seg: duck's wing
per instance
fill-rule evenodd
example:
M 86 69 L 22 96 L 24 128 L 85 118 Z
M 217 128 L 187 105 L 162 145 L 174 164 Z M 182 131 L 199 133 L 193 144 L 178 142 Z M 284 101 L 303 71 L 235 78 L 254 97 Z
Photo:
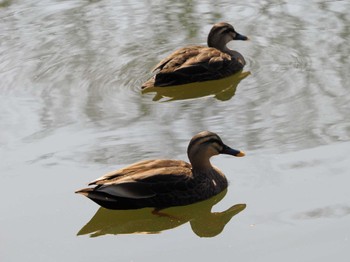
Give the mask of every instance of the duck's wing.
M 169 172 L 174 169 L 182 167 L 186 169 L 191 169 L 191 165 L 184 161 L 178 160 L 145 160 L 133 164 L 121 169 L 110 172 L 99 178 L 89 183 L 89 185 L 99 185 L 117 181 L 123 178 L 124 180 L 128 178 L 142 177 L 141 174 L 153 174 L 157 173 L 161 168 L 165 169 L 169 168 Z
M 224 53 L 217 49 L 208 47 L 200 46 L 190 46 L 188 47 L 182 48 L 176 51 L 158 63 L 153 70 L 154 71 L 159 70 L 159 73 L 169 73 L 177 71 L 179 72 L 183 69 L 197 67 L 197 71 L 207 70 L 211 67 L 215 68 L 222 67 L 223 63 L 231 60 L 231 55 Z
M 177 64 L 179 65 L 183 64 L 187 59 L 194 56 L 198 54 L 198 50 L 204 46 L 190 46 L 188 47 L 180 48 L 163 59 L 152 69 L 152 73 L 153 72 L 157 70 L 162 70 L 165 66 L 166 68 L 171 67 L 175 67 L 173 66 Z
M 143 169 L 148 170 L 154 164 L 154 160 L 144 160 L 146 161 L 141 161 L 134 164 L 128 166 L 124 168 L 112 171 L 95 180 L 90 182 L 88 185 L 96 185 L 106 183 L 113 180 L 117 179 L 121 177 L 131 175 Z
M 149 198 L 155 196 L 160 192 L 174 187 L 181 186 L 181 184 L 190 179 L 192 174 L 191 165 L 183 161 L 177 160 L 149 160 L 145 161 L 139 162 L 125 168 L 109 173 L 102 177 L 90 183 L 89 185 L 98 185 L 92 190 L 96 193 L 99 192 L 114 197 L 119 197 L 135 199 Z

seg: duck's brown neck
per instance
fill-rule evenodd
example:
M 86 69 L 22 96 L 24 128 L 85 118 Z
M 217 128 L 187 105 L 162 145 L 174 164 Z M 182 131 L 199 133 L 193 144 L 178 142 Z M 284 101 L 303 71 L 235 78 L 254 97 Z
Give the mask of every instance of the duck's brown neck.
M 198 153 L 192 154 L 189 157 L 192 167 L 193 170 L 198 171 L 206 171 L 214 169 L 210 162 L 210 156 L 206 155 L 205 153 L 199 152 Z
M 228 53 L 230 52 L 230 50 L 226 45 L 226 43 L 213 41 L 210 39 L 209 38 L 207 43 L 209 48 L 210 47 L 215 48 L 223 52 Z
M 221 50 L 220 48 L 219 50 L 232 56 L 233 55 L 235 51 L 234 51 L 230 49 L 225 45 L 224 46 Z
M 227 44 L 228 42 L 221 38 L 219 38 L 216 36 L 209 36 L 207 42 L 208 47 L 216 48 L 217 49 L 223 52 L 230 54 L 230 53 L 232 50 L 227 47 Z
M 192 169 L 196 171 L 201 171 L 212 170 L 213 168 L 213 167 L 210 162 L 209 160 L 205 161 L 191 161 Z

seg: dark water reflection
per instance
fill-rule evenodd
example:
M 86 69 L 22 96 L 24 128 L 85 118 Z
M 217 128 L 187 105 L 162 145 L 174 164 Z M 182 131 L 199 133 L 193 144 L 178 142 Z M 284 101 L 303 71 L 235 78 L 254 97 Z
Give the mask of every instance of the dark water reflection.
M 162 99 L 166 99 L 165 101 L 183 100 L 190 99 L 198 98 L 212 95 L 215 98 L 219 100 L 224 101 L 231 99 L 234 95 L 236 91 L 237 87 L 241 80 L 247 77 L 251 72 L 243 72 L 241 71 L 229 77 L 223 79 L 204 82 L 200 82 L 182 85 L 169 87 L 165 88 L 160 87 L 156 87 L 148 88 L 142 91 L 143 94 L 152 93 L 156 93 L 152 101 L 157 101 Z
M 130 210 L 110 210 L 103 208 L 99 208 L 95 214 L 91 219 L 78 233 L 78 235 L 90 234 L 91 237 L 95 237 L 110 234 L 118 235 L 119 234 L 157 234 L 163 231 L 175 228 L 185 223 L 189 222 L 194 233 L 200 237 L 212 237 L 216 236 L 222 232 L 226 224 L 230 221 L 232 217 L 244 210 L 246 206 L 245 204 L 237 204 L 232 206 L 226 210 L 221 212 L 211 212 L 212 207 L 220 201 L 226 195 L 227 189 L 225 191 L 214 197 L 208 200 L 186 206 L 169 208 L 160 211 L 160 215 L 152 214 L 152 209 Z

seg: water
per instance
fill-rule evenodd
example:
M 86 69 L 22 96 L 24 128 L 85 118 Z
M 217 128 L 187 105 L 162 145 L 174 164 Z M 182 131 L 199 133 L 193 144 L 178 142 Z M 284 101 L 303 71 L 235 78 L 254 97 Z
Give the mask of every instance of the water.
M 0 118 L 0 180 L 1 184 L 0 261 L 165 261 L 210 261 L 219 259 L 223 261 L 348 261 L 350 255 L 349 242 L 350 214 L 348 178 L 350 145 L 349 88 L 350 18 L 348 1 L 294 1 L 280 2 L 214 1 L 153 2 L 145 1 L 29 1 L 0 1 Z M 189 139 L 202 129 L 217 132 L 228 145 L 246 151 L 246 158 L 235 159 L 225 156 L 215 157 L 212 162 L 221 168 L 230 180 L 229 192 L 210 210 L 213 203 L 208 203 L 206 208 L 193 207 L 171 211 L 177 219 L 171 220 L 152 216 L 149 210 L 118 214 L 100 211 L 97 205 L 73 192 L 106 172 L 145 158 L 164 158 L 187 159 L 185 152 Z M 190 44 L 205 44 L 207 34 L 213 23 L 220 21 L 232 22 L 237 31 L 250 37 L 251 41 L 228 44 L 243 54 L 247 61 L 246 77 L 224 90 L 197 91 L 180 97 L 177 92 L 141 94 L 140 85 L 151 75 L 149 71 L 162 58 L 177 48 Z M 233 211 L 224 223 L 210 220 L 211 212 L 224 213 L 231 207 Z M 209 216 L 200 222 L 193 209 Z M 117 216 L 121 223 L 114 223 Z

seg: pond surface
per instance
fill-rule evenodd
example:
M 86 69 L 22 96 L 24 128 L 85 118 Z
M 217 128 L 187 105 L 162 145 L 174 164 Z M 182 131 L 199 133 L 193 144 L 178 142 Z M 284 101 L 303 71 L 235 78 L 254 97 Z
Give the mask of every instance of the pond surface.
M 350 255 L 350 89 L 350 12 L 350 1 L 234 1 L 170 1 L 0 0 L 0 158 L 1 207 L 0 226 L 0 260 L 5 261 L 295 261 L 349 261 Z M 191 137 L 201 130 L 210 130 L 219 134 L 226 144 L 246 152 L 244 159 L 218 155 L 211 161 L 223 170 L 230 182 L 227 194 L 193 206 L 169 210 L 174 220 L 152 215 L 149 209 L 125 212 L 101 210 L 95 203 L 73 192 L 107 172 L 143 159 L 160 158 L 187 159 L 186 148 Z M 237 31 L 250 37 L 250 41 L 230 43 L 230 47 L 239 51 L 246 59 L 245 75 L 224 90 L 189 92 L 141 93 L 140 85 L 151 76 L 150 70 L 161 59 L 175 49 L 190 44 L 206 44 L 206 37 L 212 25 L 220 20 L 232 23 Z

